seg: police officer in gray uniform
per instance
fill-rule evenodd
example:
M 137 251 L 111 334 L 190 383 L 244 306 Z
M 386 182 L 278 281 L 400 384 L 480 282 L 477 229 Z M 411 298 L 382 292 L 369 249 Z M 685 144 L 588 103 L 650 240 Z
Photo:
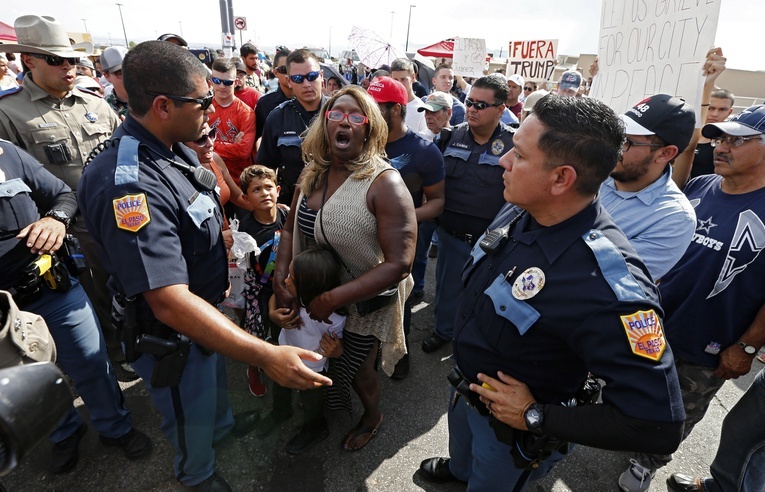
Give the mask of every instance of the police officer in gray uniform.
M 547 96 L 536 104 L 534 111 L 515 133 L 513 149 L 502 157 L 505 205 L 474 248 L 462 273 L 463 292 L 454 323 L 454 360 L 457 368 L 448 376 L 454 388 L 449 413 L 450 458 L 433 458 L 423 461 L 420 471 L 428 481 L 468 481 L 468 490 L 502 490 L 521 492 L 528 481 L 542 477 L 567 450 L 567 441 L 614 450 L 645 449 L 675 450 L 681 439 L 684 415 L 679 384 L 671 351 L 665 337 L 658 292 L 643 262 L 596 198 L 600 185 L 618 162 L 624 137 L 620 121 L 611 109 L 595 99 Z M 598 392 L 583 385 L 590 371 L 607 382 L 602 391 L 602 404 L 592 404 Z
M 449 131 L 442 131 L 435 143 L 443 150 L 445 173 L 445 203 L 443 213 L 437 220 L 437 232 L 439 239 L 436 274 L 435 323 L 434 333 L 422 341 L 422 349 L 426 352 L 433 352 L 451 340 L 455 313 L 461 292 L 460 273 L 476 240 L 486 229 L 504 203 L 502 196 L 502 169 L 499 164 L 499 158 L 513 147 L 513 130 L 500 122 L 505 106 L 508 88 L 503 78 L 491 74 L 476 80 L 465 102 L 467 108 L 466 122 Z
M 331 381 L 309 370 L 300 359 L 320 360 L 319 354 L 294 347 L 276 347 L 244 332 L 216 309 L 228 285 L 227 255 L 221 232 L 222 214 L 214 175 L 199 164 L 195 154 L 179 142 L 200 140 L 208 115 L 214 111 L 206 68 L 192 53 L 171 43 L 150 40 L 131 49 L 122 61 L 123 79 L 130 103 L 129 114 L 108 145 L 84 171 L 78 190 L 78 199 L 85 221 L 96 238 L 111 277 L 110 286 L 126 300 L 124 331 L 136 333 L 125 338 L 127 356 L 136 350 L 133 368 L 144 378 L 153 401 L 163 418 L 163 431 L 175 450 L 175 477 L 191 491 L 227 491 L 231 488 L 216 474 L 214 444 L 225 438 L 235 425 L 226 389 L 225 355 L 264 369 L 277 384 L 296 389 L 309 389 Z
M 119 125 L 119 119 L 100 95 L 75 86 L 75 67 L 80 57 L 90 54 L 93 45 L 83 42 L 84 51 L 74 51 L 79 45 L 71 46 L 65 29 L 58 21 L 48 16 L 27 15 L 17 18 L 14 24 L 19 44 L 0 44 L 0 50 L 21 53 L 21 59 L 26 68 L 23 85 L 0 94 L 0 138 L 8 140 L 25 150 L 42 163 L 49 172 L 66 183 L 72 190 L 76 189 L 85 162 L 90 152 L 107 139 Z M 110 323 L 110 305 L 105 286 L 108 277 L 100 261 L 93 240 L 81 221 L 74 221 L 69 232 L 79 240 L 91 271 L 80 276 L 80 280 L 93 304 L 112 359 L 115 364 L 120 379 L 129 380 L 136 377 L 130 368 L 121 364 L 125 360 L 119 342 Z M 55 210 L 62 219 L 71 220 L 75 217 L 63 217 L 64 211 Z

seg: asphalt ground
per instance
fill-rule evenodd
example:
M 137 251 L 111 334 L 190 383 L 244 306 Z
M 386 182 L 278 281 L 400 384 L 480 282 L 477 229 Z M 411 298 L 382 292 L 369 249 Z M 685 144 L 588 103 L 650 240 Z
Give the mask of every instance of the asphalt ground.
M 429 264 L 425 300 L 414 308 L 412 332 L 410 336 L 412 371 L 404 381 L 392 381 L 381 372 L 383 423 L 377 436 L 363 449 L 353 452 L 344 451 L 339 443 L 361 414 L 359 400 L 354 401 L 354 422 L 345 414 L 329 415 L 330 433 L 328 438 L 299 457 L 285 453 L 285 444 L 297 433 L 302 417 L 297 397 L 292 400 L 298 412 L 269 437 L 260 440 L 251 434 L 239 439 L 231 439 L 217 449 L 218 473 L 228 481 L 234 491 L 310 491 L 314 492 L 409 491 L 465 491 L 465 486 L 457 484 L 437 485 L 425 482 L 417 472 L 421 460 L 435 456 L 448 456 L 448 432 L 446 418 L 449 388 L 445 377 L 450 368 L 448 345 L 431 354 L 422 353 L 419 343 L 433 331 L 434 264 Z M 76 468 L 68 474 L 54 475 L 48 471 L 50 444 L 44 441 L 28 454 L 17 469 L 0 480 L 7 490 L 23 492 L 56 491 L 142 491 L 153 492 L 182 490 L 173 476 L 173 454 L 160 429 L 160 416 L 153 407 L 141 380 L 121 385 L 135 426 L 149 435 L 155 444 L 150 457 L 135 461 L 127 460 L 118 449 L 103 446 L 91 427 L 80 444 L 80 459 Z M 658 472 L 650 487 L 651 492 L 666 490 L 665 479 L 676 471 L 705 476 L 716 451 L 722 420 L 763 365 L 755 360 L 751 373 L 746 376 L 726 383 L 713 401 L 705 417 L 675 454 L 672 462 Z M 579 446 L 544 479 L 528 486 L 526 491 L 618 491 L 617 479 L 629 464 L 629 454 L 605 451 Z M 230 394 L 235 413 L 255 410 L 264 415 L 270 410 L 270 394 L 257 399 L 248 393 L 244 364 L 229 360 L 228 367 Z M 87 412 L 79 398 L 76 403 L 85 416 Z

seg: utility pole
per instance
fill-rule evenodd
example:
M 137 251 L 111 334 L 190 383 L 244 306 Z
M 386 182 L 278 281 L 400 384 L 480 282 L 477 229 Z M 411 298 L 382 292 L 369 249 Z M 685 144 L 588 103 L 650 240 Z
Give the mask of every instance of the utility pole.
M 410 4 L 409 9 L 409 16 L 407 30 L 405 52 L 408 52 L 409 35 L 411 22 L 411 16 L 412 8 L 417 6 L 415 5 Z
M 125 48 L 129 48 L 128 38 L 126 32 L 124 22 L 124 20 L 121 7 L 124 5 L 120 3 L 116 3 L 119 9 L 120 15 L 125 41 Z

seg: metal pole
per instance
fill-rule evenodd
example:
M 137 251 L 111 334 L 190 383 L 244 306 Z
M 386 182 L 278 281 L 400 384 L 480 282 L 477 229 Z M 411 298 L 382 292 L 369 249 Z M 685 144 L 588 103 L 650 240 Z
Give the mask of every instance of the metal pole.
M 124 5 L 120 3 L 116 3 L 119 9 L 120 15 L 125 41 L 125 47 L 128 48 L 129 46 L 128 40 L 125 28 L 123 15 L 122 12 L 121 7 Z
M 405 48 L 405 52 L 408 52 L 409 34 L 411 22 L 411 12 L 413 7 L 416 7 L 416 5 L 411 5 L 410 3 L 409 10 L 409 14 L 407 30 L 406 44 Z
M 179 21 L 179 24 L 180 36 L 183 37 L 182 22 L 183 21 Z
M 329 28 L 329 46 L 328 53 L 331 60 L 332 57 L 331 53 L 332 47 L 332 31 L 333 27 L 331 25 Z
M 391 19 L 390 30 L 389 41 L 392 41 L 393 27 L 394 17 L 395 11 L 391 11 Z
M 84 25 L 85 32 L 88 32 L 87 24 L 86 23 L 86 19 L 83 18 L 82 20 Z

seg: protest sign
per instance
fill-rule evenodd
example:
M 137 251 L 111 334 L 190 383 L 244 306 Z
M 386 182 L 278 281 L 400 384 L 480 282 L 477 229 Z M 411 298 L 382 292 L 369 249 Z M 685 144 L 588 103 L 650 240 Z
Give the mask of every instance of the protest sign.
M 683 98 L 694 107 L 698 107 L 702 83 L 701 70 L 708 50 L 713 47 L 717 26 L 721 0 L 603 0 L 598 55 L 599 71 L 593 82 L 590 97 L 598 98 L 613 108 L 617 113 L 621 113 L 645 98 L 658 93 L 664 93 Z
M 453 62 L 452 68 L 455 75 L 471 77 L 479 77 L 483 76 L 487 55 L 485 39 L 477 38 L 454 38 Z
M 509 55 L 506 73 L 509 75 L 518 73 L 524 80 L 541 81 L 549 80 L 553 73 L 556 64 L 558 39 L 547 39 L 545 40 L 510 41 L 508 51 Z

